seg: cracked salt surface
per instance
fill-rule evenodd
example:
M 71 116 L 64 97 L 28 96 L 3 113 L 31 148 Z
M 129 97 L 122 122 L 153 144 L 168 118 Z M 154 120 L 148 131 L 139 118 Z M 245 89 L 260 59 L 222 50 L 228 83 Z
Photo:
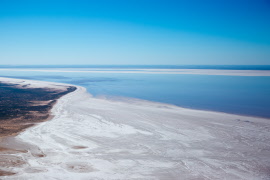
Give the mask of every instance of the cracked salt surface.
M 40 157 L 31 151 L 15 154 L 27 162 L 23 166 L 7 168 L 18 174 L 12 176 L 6 176 L 5 179 L 135 179 L 238 179 L 270 179 L 270 120 L 220 113 L 186 109 L 170 105 L 137 100 L 136 103 L 93 98 L 85 89 L 77 86 L 77 90 L 59 99 L 57 103 L 52 110 L 54 117 L 51 121 L 48 121 L 28 129 L 15 138 L 38 148 Z

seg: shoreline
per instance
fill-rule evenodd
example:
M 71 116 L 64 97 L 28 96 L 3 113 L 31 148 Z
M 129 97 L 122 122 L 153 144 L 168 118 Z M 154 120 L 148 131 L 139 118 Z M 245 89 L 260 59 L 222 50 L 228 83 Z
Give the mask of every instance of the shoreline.
M 49 94 L 53 93 L 59 96 L 46 102 L 40 101 L 34 101 L 34 107 L 47 105 L 49 109 L 42 113 L 44 117 L 38 117 L 35 112 L 32 116 L 31 113 L 26 111 L 28 118 L 19 118 L 24 123 L 15 123 L 17 118 L 7 117 L 6 116 L 7 120 L 1 121 L 0 127 L 2 132 L 0 134 L 0 156 L 1 164 L 5 163 L 9 164 L 9 160 L 4 158 L 4 156 L 8 156 L 15 153 L 23 152 L 27 152 L 28 148 L 32 149 L 30 144 L 25 144 L 15 140 L 15 137 L 22 133 L 28 129 L 41 123 L 52 120 L 54 116 L 51 111 L 53 107 L 57 102 L 58 99 L 71 92 L 75 90 L 69 89 L 76 86 L 71 86 L 67 84 L 58 83 L 57 86 L 61 86 L 63 87 L 49 86 L 52 83 L 30 80 L 7 78 L 0 77 L 0 81 L 1 87 L 7 87 L 16 90 L 31 90 L 36 89 L 42 91 L 44 91 Z M 0 169 L 0 176 L 6 176 L 15 175 L 16 173 L 11 172 Z M 11 159 L 11 164 L 15 165 L 18 164 L 13 161 L 19 161 L 19 164 L 24 162 L 15 157 L 12 161 Z M 9 99 L 10 102 L 15 101 Z M 17 96 L 21 95 L 19 92 Z M 30 102 L 30 100 L 26 100 Z M 38 120 L 34 119 L 38 118 Z M 3 119 L 3 117 L 0 118 Z
M 232 114 L 184 108 L 168 104 L 139 100 L 128 102 L 93 98 L 83 87 L 77 86 L 76 90 L 60 98 L 51 110 L 53 119 L 32 127 L 14 137 L 15 141 L 26 144 L 26 149 L 9 156 L 26 162 L 13 167 L 6 167 L 3 169 L 13 174 L 9 178 L 33 178 L 38 176 L 42 179 L 54 178 L 67 179 L 77 178 L 122 179 L 152 179 L 163 178 L 178 179 L 180 175 L 184 178 L 218 179 L 222 178 L 237 179 L 262 179 L 270 175 L 267 170 L 270 160 L 264 158 L 270 155 L 268 143 L 270 139 L 270 121 L 265 118 L 257 118 Z
M 222 114 L 226 114 L 231 115 L 240 116 L 254 118 L 268 120 L 270 121 L 270 117 L 262 116 L 257 116 L 255 115 L 235 113 L 223 111 L 213 110 L 208 109 L 204 109 L 192 107 L 188 107 L 175 104 L 162 102 L 149 100 L 136 98 L 132 97 L 122 96 L 113 96 L 111 99 L 110 95 L 108 99 L 107 96 L 101 96 L 101 98 L 99 97 L 93 97 L 99 99 L 104 99 L 110 101 L 128 102 L 134 101 L 138 101 L 158 104 L 166 106 L 174 106 L 178 108 L 190 110 L 206 112 Z
M 112 68 L 105 69 L 101 69 L 97 68 L 81 70 L 76 70 L 76 68 L 58 69 L 20 69 L 0 68 L 0 71 L 22 71 L 43 72 L 69 72 L 90 73 L 122 73 L 127 74 L 125 73 L 146 74 L 192 74 L 197 75 L 195 74 L 202 75 L 215 75 L 234 76 L 270 76 L 270 70 L 235 70 L 205 69 L 110 69 Z

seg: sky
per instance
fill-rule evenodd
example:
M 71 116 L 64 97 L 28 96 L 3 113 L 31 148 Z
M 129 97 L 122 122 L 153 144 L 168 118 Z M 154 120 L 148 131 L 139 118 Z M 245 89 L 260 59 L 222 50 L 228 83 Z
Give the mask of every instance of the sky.
M 270 65 L 270 0 L 0 0 L 0 65 L 70 65 L 74 64 L 101 65 L 232 65 Z

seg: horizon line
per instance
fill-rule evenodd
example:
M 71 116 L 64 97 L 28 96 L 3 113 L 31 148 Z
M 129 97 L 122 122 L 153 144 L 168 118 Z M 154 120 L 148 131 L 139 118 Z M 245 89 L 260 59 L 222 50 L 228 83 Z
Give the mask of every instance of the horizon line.
M 270 66 L 270 64 L 0 64 L 0 66 Z

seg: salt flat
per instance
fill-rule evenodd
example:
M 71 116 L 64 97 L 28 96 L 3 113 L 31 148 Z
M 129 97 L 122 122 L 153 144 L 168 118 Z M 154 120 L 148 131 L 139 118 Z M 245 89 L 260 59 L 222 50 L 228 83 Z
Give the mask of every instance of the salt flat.
M 26 162 L 14 167 L 1 167 L 5 170 L 18 173 L 12 176 L 7 176 L 3 179 L 124 179 L 220 179 L 251 179 L 270 179 L 270 120 L 266 119 L 213 112 L 187 109 L 171 105 L 140 100 L 111 100 L 94 98 L 82 87 L 77 87 L 77 90 L 59 99 L 57 103 L 52 109 L 53 119 L 28 129 L 14 138 L 18 142 L 23 143 L 29 148 L 13 155 Z

